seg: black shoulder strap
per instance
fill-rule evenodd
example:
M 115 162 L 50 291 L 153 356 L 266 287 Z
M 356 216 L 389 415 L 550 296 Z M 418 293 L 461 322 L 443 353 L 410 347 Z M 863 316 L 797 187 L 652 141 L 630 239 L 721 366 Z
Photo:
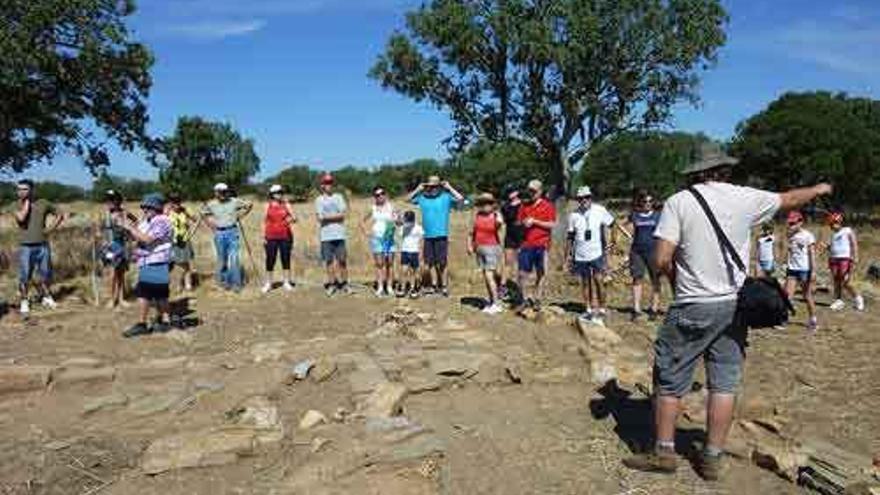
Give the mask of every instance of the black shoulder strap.
M 744 273 L 748 274 L 748 270 L 731 242 L 721 227 L 707 202 L 700 192 L 695 187 L 689 187 L 687 190 L 694 196 L 702 208 L 714 229 L 723 253 L 725 250 L 740 270 Z

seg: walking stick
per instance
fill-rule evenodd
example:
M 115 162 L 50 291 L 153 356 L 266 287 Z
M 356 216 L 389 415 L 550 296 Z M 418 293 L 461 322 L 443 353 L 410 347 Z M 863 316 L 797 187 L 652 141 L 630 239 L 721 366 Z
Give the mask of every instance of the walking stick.
M 100 306 L 100 282 L 98 278 L 98 273 L 99 269 L 97 241 L 93 238 L 91 254 L 91 262 L 92 262 L 90 278 L 94 304 L 96 307 Z
M 238 219 L 237 224 L 239 229 L 240 235 L 246 250 L 252 266 L 253 272 L 255 277 L 259 277 L 259 270 L 255 261 L 251 248 L 240 219 Z

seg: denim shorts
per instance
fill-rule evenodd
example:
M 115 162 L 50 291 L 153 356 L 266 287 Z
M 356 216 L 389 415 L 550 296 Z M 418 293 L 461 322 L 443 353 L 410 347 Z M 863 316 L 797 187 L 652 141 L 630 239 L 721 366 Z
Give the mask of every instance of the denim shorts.
M 660 396 L 685 397 L 691 390 L 694 372 L 700 357 L 704 362 L 709 392 L 735 395 L 739 387 L 745 355 L 746 339 L 746 330 L 734 324 L 737 300 L 717 302 L 684 304 L 671 307 L 664 322 L 659 328 L 654 347 L 655 353 L 654 380 L 655 389 Z
M 373 255 L 393 256 L 396 250 L 394 240 L 381 237 L 370 237 L 370 250 Z
M 518 257 L 518 262 L 519 270 L 524 273 L 530 273 L 537 272 L 543 274 L 545 270 L 545 261 L 546 249 L 542 247 L 522 247 L 519 252 Z
M 602 257 L 589 261 L 575 261 L 572 266 L 572 273 L 577 276 L 583 279 L 589 279 L 601 275 L 605 270 L 606 265 L 604 257 Z
M 42 243 L 40 244 L 21 244 L 19 254 L 19 279 L 21 284 L 27 284 L 30 280 L 34 272 L 37 271 L 41 279 L 46 282 L 50 281 L 52 276 L 51 253 L 48 243 Z
M 791 270 L 790 268 L 787 272 L 787 278 L 792 278 L 801 283 L 809 282 L 812 277 L 812 272 L 809 270 Z
M 401 264 L 402 266 L 411 268 L 418 271 L 420 264 L 420 254 L 411 252 L 401 252 Z
M 330 264 L 335 261 L 339 262 L 341 264 L 345 264 L 347 256 L 346 244 L 345 240 L 333 240 L 329 241 L 321 241 L 321 257 L 325 264 Z

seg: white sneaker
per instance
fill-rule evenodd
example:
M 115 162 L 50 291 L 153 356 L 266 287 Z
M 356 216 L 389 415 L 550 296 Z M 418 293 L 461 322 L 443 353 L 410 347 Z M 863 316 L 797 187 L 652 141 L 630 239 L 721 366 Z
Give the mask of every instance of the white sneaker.
M 830 310 L 837 312 L 841 311 L 845 309 L 846 305 L 843 300 L 839 299 L 833 302 L 830 306 Z
M 807 326 L 807 330 L 812 333 L 813 333 L 817 332 L 818 328 L 818 321 L 816 317 L 811 317 L 808 321 Z
M 272 283 L 266 282 L 262 287 L 261 291 L 264 295 L 265 294 L 269 293 L 272 289 Z
M 48 309 L 55 309 L 57 308 L 57 304 L 55 300 L 50 296 L 44 296 L 41 302 L 42 306 Z
M 294 286 L 289 281 L 285 281 L 282 286 L 283 290 L 289 292 L 294 290 Z
M 29 301 L 27 300 L 22 300 L 20 304 L 20 313 L 23 315 L 28 315 L 30 312 L 30 308 Z
M 580 320 L 586 322 L 592 322 L 594 317 L 594 313 L 591 309 L 587 309 L 584 313 L 582 313 L 579 317 Z
M 855 298 L 855 302 L 854 302 L 856 310 L 860 312 L 866 311 L 865 310 L 865 304 L 864 297 L 860 295 Z
M 504 310 L 499 304 L 495 303 L 490 305 L 483 309 L 483 312 L 490 315 L 496 315 L 502 313 Z

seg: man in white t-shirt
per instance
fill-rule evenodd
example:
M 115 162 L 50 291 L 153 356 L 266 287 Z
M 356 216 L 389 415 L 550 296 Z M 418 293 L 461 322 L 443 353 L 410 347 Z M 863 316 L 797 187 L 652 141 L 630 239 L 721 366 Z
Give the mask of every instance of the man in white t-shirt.
M 565 250 L 567 265 L 571 266 L 573 274 L 579 277 L 586 310 L 581 318 L 602 325 L 607 312 L 605 305 L 604 276 L 606 266 L 606 253 L 609 228 L 614 225 L 615 219 L 602 205 L 592 203 L 592 191 L 587 185 L 578 189 L 576 197 L 579 206 L 568 216 L 567 243 Z M 611 244 L 615 243 L 616 231 L 611 230 Z
M 674 473 L 677 467 L 674 439 L 676 421 L 680 411 L 681 399 L 690 392 L 697 363 L 702 359 L 705 365 L 709 397 L 707 411 L 707 439 L 703 453 L 695 464 L 703 479 L 716 480 L 721 474 L 721 457 L 733 417 L 736 394 L 741 378 L 746 332 L 734 323 L 737 295 L 746 277 L 721 249 L 717 235 L 694 195 L 686 189 L 667 199 L 655 236 L 657 240 L 655 255 L 657 266 L 674 283 L 675 300 L 658 332 L 655 344 L 655 446 L 651 453 L 637 455 L 624 460 L 626 467 L 649 472 Z M 730 184 L 731 171 L 737 160 L 723 154 L 719 148 L 708 146 L 703 148 L 703 157 L 684 171 L 690 183 L 705 199 L 745 265 L 749 265 L 751 230 L 757 225 L 773 218 L 777 211 L 795 209 L 831 192 L 831 185 L 824 184 L 778 194 Z

